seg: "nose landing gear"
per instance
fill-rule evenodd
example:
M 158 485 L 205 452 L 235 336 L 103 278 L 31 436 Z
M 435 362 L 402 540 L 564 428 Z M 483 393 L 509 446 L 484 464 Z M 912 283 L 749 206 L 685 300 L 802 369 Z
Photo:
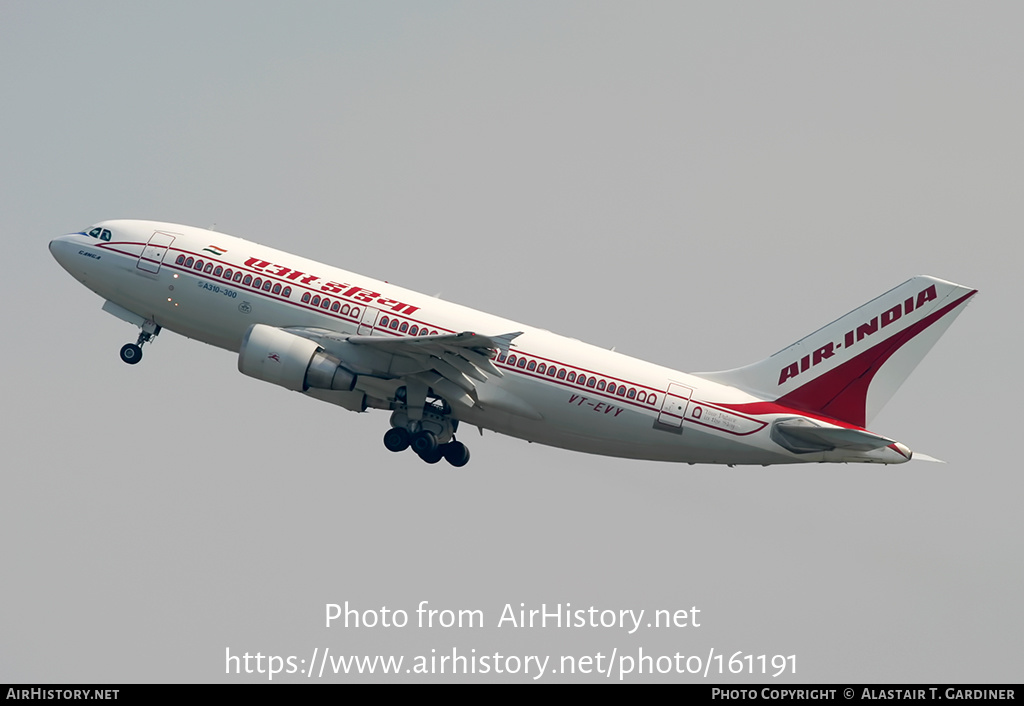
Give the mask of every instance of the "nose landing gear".
M 120 351 L 120 357 L 122 361 L 128 364 L 136 364 L 141 360 L 142 354 L 141 346 L 136 344 L 128 343 L 123 346 Z
M 151 341 L 159 334 L 161 327 L 151 321 L 147 321 L 142 325 L 142 329 L 136 343 L 128 343 L 123 346 L 120 351 L 120 359 L 127 364 L 134 365 L 141 361 L 142 357 L 142 346 Z

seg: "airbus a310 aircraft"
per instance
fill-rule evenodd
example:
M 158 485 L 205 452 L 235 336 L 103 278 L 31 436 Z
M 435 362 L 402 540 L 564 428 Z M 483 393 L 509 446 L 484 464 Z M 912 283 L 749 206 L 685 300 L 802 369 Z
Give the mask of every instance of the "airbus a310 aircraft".
M 123 345 L 120 358 L 131 365 L 140 362 L 143 347 L 164 328 L 237 353 L 240 372 L 359 413 L 374 408 L 392 412 L 383 445 L 395 453 L 410 448 L 424 461 L 466 465 L 470 452 L 455 435 L 464 424 L 566 449 L 626 458 L 729 465 L 822 462 L 904 463 L 913 455 L 905 445 L 864 428 L 977 291 L 929 276 L 917 276 L 762 361 L 733 370 L 687 374 L 217 232 L 183 225 L 137 220 L 113 220 L 52 240 L 48 248 L 63 268 L 105 300 L 102 309 L 142 329 L 136 342 Z

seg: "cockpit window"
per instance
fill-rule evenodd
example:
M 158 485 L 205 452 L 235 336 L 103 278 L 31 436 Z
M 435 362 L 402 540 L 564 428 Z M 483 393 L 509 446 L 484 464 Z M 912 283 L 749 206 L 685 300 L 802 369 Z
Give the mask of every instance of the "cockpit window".
M 101 227 L 96 227 L 87 233 L 82 232 L 82 236 L 89 236 L 89 238 L 96 238 L 100 240 L 111 240 L 111 232 Z

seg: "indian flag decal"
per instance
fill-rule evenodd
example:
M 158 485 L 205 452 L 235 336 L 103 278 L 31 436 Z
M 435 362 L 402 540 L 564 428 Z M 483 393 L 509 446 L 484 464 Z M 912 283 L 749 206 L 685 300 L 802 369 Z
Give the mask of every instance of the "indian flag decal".
M 228 250 L 212 245 L 211 245 L 203 249 L 203 251 L 210 252 L 219 256 L 225 254 Z

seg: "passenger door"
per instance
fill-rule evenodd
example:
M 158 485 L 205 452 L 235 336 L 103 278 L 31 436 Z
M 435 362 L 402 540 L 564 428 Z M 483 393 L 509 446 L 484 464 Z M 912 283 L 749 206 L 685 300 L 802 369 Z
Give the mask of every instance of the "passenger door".
M 144 248 L 139 258 L 137 266 L 140 270 L 154 274 L 158 273 L 171 244 L 174 240 L 176 236 L 170 234 L 157 231 L 151 237 L 148 243 Z

